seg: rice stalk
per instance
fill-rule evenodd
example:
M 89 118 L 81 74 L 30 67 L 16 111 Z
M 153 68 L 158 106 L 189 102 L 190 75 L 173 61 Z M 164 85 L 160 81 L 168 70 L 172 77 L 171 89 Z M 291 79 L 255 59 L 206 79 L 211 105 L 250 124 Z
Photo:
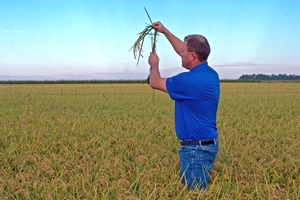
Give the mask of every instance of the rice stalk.
M 151 24 L 146 26 L 143 31 L 137 34 L 139 35 L 138 38 L 134 44 L 129 50 L 129 51 L 133 50 L 134 58 L 135 59 L 137 59 L 137 66 L 141 57 L 143 57 L 142 51 L 143 53 L 143 48 L 144 40 L 146 36 L 150 36 L 152 49 L 152 52 L 154 52 L 156 48 L 157 38 L 158 33 L 155 29 L 154 32 L 153 34 L 153 32 L 152 21 L 148 12 L 146 8 L 144 7 L 146 13 L 148 17 Z

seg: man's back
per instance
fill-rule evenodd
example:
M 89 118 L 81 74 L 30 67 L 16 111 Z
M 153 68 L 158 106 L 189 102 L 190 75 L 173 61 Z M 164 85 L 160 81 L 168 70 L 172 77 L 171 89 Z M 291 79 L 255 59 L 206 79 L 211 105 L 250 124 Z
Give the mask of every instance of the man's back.
M 175 102 L 175 119 L 176 133 L 179 139 L 184 140 L 200 140 L 213 138 L 217 138 L 216 117 L 220 92 L 220 87 L 218 74 L 210 67 L 205 63 L 204 63 L 195 67 L 188 72 L 182 73 L 167 80 L 167 88 L 170 96 Z

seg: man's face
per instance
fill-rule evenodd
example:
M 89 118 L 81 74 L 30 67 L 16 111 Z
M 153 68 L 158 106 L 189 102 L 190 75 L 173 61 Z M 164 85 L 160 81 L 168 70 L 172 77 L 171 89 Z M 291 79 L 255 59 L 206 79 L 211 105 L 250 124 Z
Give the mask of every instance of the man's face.
M 188 52 L 186 45 L 187 45 L 187 42 L 185 41 L 182 46 L 181 49 L 182 66 L 183 67 L 187 69 L 191 68 L 190 67 L 190 60 L 191 52 Z

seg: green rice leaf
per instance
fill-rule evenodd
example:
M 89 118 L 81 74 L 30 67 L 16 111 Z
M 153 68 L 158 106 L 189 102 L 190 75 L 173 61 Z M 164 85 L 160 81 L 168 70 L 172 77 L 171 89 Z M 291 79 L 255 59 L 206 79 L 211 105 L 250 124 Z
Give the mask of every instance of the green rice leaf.
M 152 21 L 148 13 L 146 8 L 144 6 L 144 8 L 149 19 L 152 25 Z

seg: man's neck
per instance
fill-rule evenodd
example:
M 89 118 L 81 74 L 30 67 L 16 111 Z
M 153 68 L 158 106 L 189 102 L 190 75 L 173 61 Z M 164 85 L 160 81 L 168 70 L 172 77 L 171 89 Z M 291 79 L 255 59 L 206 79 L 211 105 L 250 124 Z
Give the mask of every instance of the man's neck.
M 203 62 L 197 61 L 199 62 L 194 63 L 193 67 L 190 68 L 190 70 L 197 66 L 198 66 L 207 62 L 208 61 L 201 61 Z

